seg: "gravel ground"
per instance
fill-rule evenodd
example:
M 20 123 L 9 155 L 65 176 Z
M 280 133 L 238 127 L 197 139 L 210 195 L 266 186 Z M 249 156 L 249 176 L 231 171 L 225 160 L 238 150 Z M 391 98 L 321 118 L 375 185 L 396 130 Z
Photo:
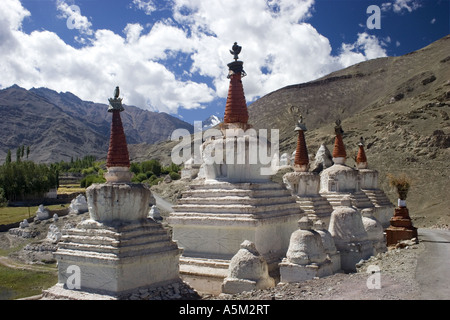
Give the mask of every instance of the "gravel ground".
M 418 285 L 415 279 L 415 273 L 418 255 L 424 250 L 423 242 L 417 244 L 407 245 L 402 248 L 394 248 L 360 263 L 357 273 L 338 273 L 327 277 L 296 283 L 287 284 L 279 283 L 273 288 L 262 290 L 257 290 L 234 295 L 222 294 L 216 297 L 204 295 L 203 299 L 238 300 L 405 300 L 418 299 L 420 293 Z M 379 270 L 379 273 L 372 273 L 372 270 Z M 375 286 L 379 283 L 379 289 Z

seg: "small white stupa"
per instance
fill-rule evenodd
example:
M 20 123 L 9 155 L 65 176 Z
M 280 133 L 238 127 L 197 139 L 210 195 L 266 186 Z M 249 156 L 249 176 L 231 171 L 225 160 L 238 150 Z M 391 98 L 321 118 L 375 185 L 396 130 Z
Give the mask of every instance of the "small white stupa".
M 79 194 L 76 198 L 72 200 L 70 205 L 69 206 L 69 214 L 80 214 L 84 213 L 88 211 L 88 206 L 87 201 L 85 196 L 81 194 Z
M 279 265 L 280 269 L 280 281 L 284 283 L 296 282 L 300 282 L 312 279 L 316 277 L 324 277 L 332 274 L 332 264 L 326 253 L 323 245 L 322 238 L 319 233 L 312 229 L 313 225 L 312 220 L 306 217 L 302 217 L 298 223 L 299 229 L 293 232 L 290 239 L 290 244 L 286 256 Z
M 245 291 L 260 290 L 269 288 L 275 286 L 275 280 L 269 276 L 267 263 L 264 258 L 264 257 L 259 254 L 254 243 L 246 239 L 241 245 L 240 249 L 232 259 L 231 259 L 227 277 L 224 280 L 222 287 L 222 292 L 232 294 L 239 293 Z
M 355 265 L 361 260 L 365 260 L 373 255 L 373 245 L 369 238 L 364 226 L 361 214 L 356 208 L 351 206 L 351 201 L 349 197 L 344 197 L 341 201 L 341 205 L 335 208 L 331 215 L 330 224 L 328 229 L 333 237 L 337 250 L 339 250 L 341 255 L 341 268 L 346 272 L 352 272 L 356 271 Z

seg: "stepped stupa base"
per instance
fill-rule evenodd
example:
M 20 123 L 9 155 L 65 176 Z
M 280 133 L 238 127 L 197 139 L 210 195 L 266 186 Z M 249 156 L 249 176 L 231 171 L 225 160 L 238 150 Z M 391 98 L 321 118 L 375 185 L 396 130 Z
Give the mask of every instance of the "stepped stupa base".
M 190 189 L 183 193 L 183 197 L 178 202 L 167 221 L 173 227 L 173 238 L 183 250 L 183 254 L 180 258 L 180 276 L 198 291 L 212 293 L 220 293 L 221 284 L 227 275 L 228 267 L 232 258 L 240 248 L 241 243 L 245 240 L 253 242 L 259 252 L 267 262 L 270 272 L 276 272 L 279 263 L 284 256 L 288 247 L 291 233 L 296 230 L 297 222 L 303 214 L 295 200 L 286 189 L 276 183 L 271 182 L 263 183 L 234 183 L 219 181 L 204 181 L 203 183 L 190 185 Z
M 134 291 L 140 288 L 165 285 L 169 283 L 179 281 L 178 266 L 178 261 L 181 251 L 170 238 L 166 230 L 159 224 L 152 220 L 148 219 L 135 222 L 124 223 L 120 222 L 113 222 L 105 224 L 92 220 L 86 220 L 78 224 L 76 228 L 68 229 L 63 236 L 57 250 L 54 255 L 58 262 L 58 283 L 69 287 L 74 280 L 74 265 L 79 273 L 79 290 L 102 295 L 117 297 Z

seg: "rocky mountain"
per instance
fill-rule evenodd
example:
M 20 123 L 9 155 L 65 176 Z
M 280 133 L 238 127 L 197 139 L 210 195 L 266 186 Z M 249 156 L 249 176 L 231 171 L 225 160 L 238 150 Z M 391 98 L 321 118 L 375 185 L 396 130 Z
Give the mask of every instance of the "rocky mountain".
M 73 157 L 82 157 L 86 155 L 94 155 L 100 158 L 105 157 L 108 149 L 111 117 L 107 110 L 107 105 L 82 100 L 69 92 L 61 93 L 45 88 L 35 88 L 27 90 L 15 85 L 9 88 L 0 90 L 0 130 L 2 137 L 0 144 L 0 163 L 3 163 L 8 149 L 13 150 L 13 159 L 15 149 L 21 145 L 29 145 L 31 150 L 30 159 L 39 162 L 53 162 L 63 160 L 68 161 Z M 142 143 L 151 144 L 167 140 L 175 129 L 184 128 L 193 133 L 193 126 L 167 114 L 147 111 L 133 106 L 125 106 L 125 111 L 121 114 L 125 132 L 129 144 L 138 144 Z
M 205 130 L 206 130 L 215 126 L 219 124 L 223 121 L 223 118 L 219 118 L 219 117 L 215 115 L 211 115 L 211 116 L 207 118 L 207 119 L 202 122 L 202 129 Z
M 429 226 L 435 224 L 450 224 L 450 195 L 449 191 L 450 173 L 450 34 L 420 50 L 402 56 L 381 58 L 363 62 L 335 72 L 311 82 L 291 85 L 272 92 L 249 105 L 249 122 L 257 129 L 278 129 L 280 137 L 280 154 L 285 152 L 291 154 L 295 149 L 297 136 L 294 130 L 297 121 L 302 114 L 308 130 L 305 135 L 311 162 L 322 142 L 332 151 L 334 140 L 334 126 L 337 119 L 341 119 L 348 158 L 347 164 L 353 167 L 360 137 L 364 137 L 369 167 L 379 171 L 380 187 L 385 190 L 393 203 L 397 203 L 397 196 L 389 187 L 386 177 L 388 173 L 394 174 L 405 173 L 412 179 L 412 185 L 407 201 L 411 216 L 417 226 Z M 143 146 L 134 152 L 146 157 L 158 157 L 163 161 L 170 159 L 170 151 L 178 142 L 168 142 L 150 146 Z
M 249 108 L 251 122 L 257 128 L 278 128 L 280 133 L 280 152 L 292 153 L 296 145 L 295 124 L 301 113 L 309 130 L 305 134 L 311 161 L 322 143 L 325 143 L 329 150 L 333 151 L 335 119 L 341 119 L 348 158 L 347 164 L 353 167 L 360 137 L 364 137 L 369 167 L 379 171 L 380 187 L 385 190 L 393 203 L 397 204 L 397 195 L 389 187 L 386 175 L 404 173 L 410 177 L 412 184 L 407 201 L 412 216 L 417 226 L 424 226 L 450 224 L 450 194 L 448 186 L 450 178 L 450 37 L 447 36 L 422 49 L 399 57 L 389 57 L 367 61 L 333 73 L 310 83 L 289 86 L 271 93 L 252 104 Z

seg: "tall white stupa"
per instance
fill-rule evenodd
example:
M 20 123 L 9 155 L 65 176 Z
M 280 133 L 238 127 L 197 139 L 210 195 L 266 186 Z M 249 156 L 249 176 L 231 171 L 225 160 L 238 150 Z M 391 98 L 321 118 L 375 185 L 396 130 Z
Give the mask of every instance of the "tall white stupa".
M 231 258 L 240 250 L 240 245 L 246 240 L 252 242 L 268 264 L 269 272 L 277 272 L 279 263 L 286 253 L 291 233 L 297 229 L 297 222 L 302 215 L 302 211 L 288 190 L 283 186 L 270 180 L 270 175 L 264 174 L 265 164 L 250 161 L 256 148 L 263 144 L 270 152 L 270 142 L 256 135 L 248 122 L 248 112 L 241 78 L 245 75 L 242 61 L 237 61 L 241 47 L 235 43 L 232 52 L 236 60 L 228 64 L 230 82 L 224 117 L 224 121 L 221 125 L 222 136 L 204 141 L 202 147 L 204 178 L 195 180 L 179 201 L 167 220 L 173 229 L 173 237 L 184 251 L 180 259 L 180 275 L 192 286 L 200 292 L 221 293 L 222 283 L 227 276 Z M 222 158 L 212 162 L 208 157 L 215 150 L 224 150 Z

